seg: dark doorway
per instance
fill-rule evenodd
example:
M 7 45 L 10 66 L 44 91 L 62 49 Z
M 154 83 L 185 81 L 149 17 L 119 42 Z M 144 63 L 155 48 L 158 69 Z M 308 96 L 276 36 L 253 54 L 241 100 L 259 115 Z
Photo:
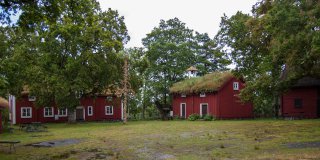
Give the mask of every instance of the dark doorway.
M 186 118 L 186 104 L 185 103 L 181 103 L 181 116 L 180 114 L 181 118 Z
M 204 116 L 208 114 L 208 104 L 201 104 L 201 116 Z
M 83 108 L 77 108 L 76 111 L 76 120 L 79 121 L 83 121 L 84 120 L 83 113 Z

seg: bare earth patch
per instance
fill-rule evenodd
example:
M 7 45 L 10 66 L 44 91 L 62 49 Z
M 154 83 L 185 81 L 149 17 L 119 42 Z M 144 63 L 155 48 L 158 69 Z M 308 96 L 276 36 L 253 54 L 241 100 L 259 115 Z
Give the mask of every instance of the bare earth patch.
M 79 139 L 66 139 L 62 140 L 48 141 L 38 143 L 30 144 L 29 144 L 25 146 L 41 147 L 55 147 L 68 145 L 80 143 L 82 141 Z
M 289 148 L 320 148 L 320 141 L 317 141 L 313 142 L 303 142 L 289 143 L 285 145 Z

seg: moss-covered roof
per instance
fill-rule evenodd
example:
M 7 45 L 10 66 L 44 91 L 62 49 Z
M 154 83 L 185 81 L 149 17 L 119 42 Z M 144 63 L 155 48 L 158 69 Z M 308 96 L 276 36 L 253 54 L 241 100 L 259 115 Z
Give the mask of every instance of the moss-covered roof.
M 226 72 L 214 72 L 200 77 L 196 77 L 184 80 L 176 83 L 172 85 L 170 89 L 170 93 L 183 93 L 188 94 L 193 93 L 208 92 L 212 92 L 217 91 L 228 81 L 233 77 L 232 73 L 228 71 L 224 71 Z

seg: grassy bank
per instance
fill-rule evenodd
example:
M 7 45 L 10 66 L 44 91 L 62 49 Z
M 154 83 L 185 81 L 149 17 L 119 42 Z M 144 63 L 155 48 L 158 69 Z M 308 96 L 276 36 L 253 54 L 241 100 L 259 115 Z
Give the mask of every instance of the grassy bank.
M 48 128 L 48 132 L 43 132 L 27 133 L 23 131 L 19 131 L 17 125 L 14 133 L 5 133 L 0 135 L 1 140 L 21 140 L 14 153 L 8 153 L 9 147 L 0 144 L 0 159 L 105 159 L 208 159 L 286 159 L 320 159 L 320 120 L 296 120 L 292 121 L 278 120 L 235 120 L 213 121 L 197 121 L 193 122 L 187 121 L 142 121 L 130 122 L 126 125 L 120 123 L 92 123 L 70 124 L 47 124 Z M 54 147 L 39 147 L 27 146 L 29 144 L 46 141 L 61 140 L 66 139 L 78 139 L 81 143 Z

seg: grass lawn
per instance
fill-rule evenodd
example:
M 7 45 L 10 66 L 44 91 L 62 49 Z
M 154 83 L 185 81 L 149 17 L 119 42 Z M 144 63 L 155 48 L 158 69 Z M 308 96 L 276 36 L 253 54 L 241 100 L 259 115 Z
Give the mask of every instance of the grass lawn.
M 48 132 L 41 132 L 27 133 L 23 131 L 19 131 L 17 125 L 14 133 L 5 133 L 0 135 L 0 140 L 19 140 L 22 142 L 16 146 L 16 151 L 10 154 L 8 145 L 0 144 L 0 160 L 11 159 L 120 159 L 320 159 L 320 119 L 316 120 L 234 120 L 212 121 L 145 121 L 129 122 L 126 126 L 119 122 L 115 123 L 98 123 L 60 124 L 47 124 L 48 128 Z M 52 147 L 37 147 L 27 145 L 38 142 L 58 140 L 63 140 L 65 139 L 78 139 L 81 143 Z

